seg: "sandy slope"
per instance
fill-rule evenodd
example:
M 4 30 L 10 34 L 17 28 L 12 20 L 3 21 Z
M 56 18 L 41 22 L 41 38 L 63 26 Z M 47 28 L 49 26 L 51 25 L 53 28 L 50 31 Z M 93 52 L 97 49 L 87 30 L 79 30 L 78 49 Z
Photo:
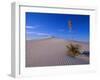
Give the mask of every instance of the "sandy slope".
M 80 44 L 83 50 L 88 50 L 89 48 L 88 49 L 88 44 L 75 42 L 71 41 L 71 42 L 70 41 L 66 41 L 61 39 L 52 38 L 50 39 L 41 40 L 33 41 L 35 40 L 30 40 L 26 41 L 26 67 L 42 66 L 48 66 L 63 65 L 67 65 L 82 64 L 88 64 L 89 62 L 89 58 L 86 56 L 81 55 L 76 57 L 77 58 L 73 58 L 66 55 L 67 54 L 66 52 L 67 48 L 66 50 L 66 45 L 70 43 L 75 43 Z

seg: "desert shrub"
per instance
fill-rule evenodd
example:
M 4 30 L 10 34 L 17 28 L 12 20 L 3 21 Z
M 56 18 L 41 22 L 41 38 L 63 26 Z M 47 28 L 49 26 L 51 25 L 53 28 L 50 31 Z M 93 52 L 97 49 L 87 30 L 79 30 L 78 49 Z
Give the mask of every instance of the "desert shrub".
M 73 57 L 80 55 L 80 46 L 76 44 L 70 44 L 66 46 L 67 48 L 67 55 Z
M 85 51 L 81 54 L 87 55 L 85 56 L 89 56 L 89 54 L 90 56 L 89 51 Z

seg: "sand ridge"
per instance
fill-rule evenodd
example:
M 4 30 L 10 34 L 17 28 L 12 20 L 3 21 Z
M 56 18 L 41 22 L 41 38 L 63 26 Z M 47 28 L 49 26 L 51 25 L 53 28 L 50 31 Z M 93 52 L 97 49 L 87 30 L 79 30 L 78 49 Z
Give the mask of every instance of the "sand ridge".
M 84 64 L 89 64 L 89 57 L 81 55 L 74 58 L 73 58 L 69 56 L 67 56 L 67 52 L 66 54 L 67 50 L 66 45 L 71 44 L 69 43 L 80 44 L 83 50 L 89 51 L 89 44 L 87 44 L 79 42 L 80 43 L 72 41 L 67 41 L 62 39 L 52 38 L 47 38 L 49 39 L 37 40 L 27 40 L 26 43 L 26 67 L 30 67 L 41 66 L 49 66 L 64 65 L 69 65 Z

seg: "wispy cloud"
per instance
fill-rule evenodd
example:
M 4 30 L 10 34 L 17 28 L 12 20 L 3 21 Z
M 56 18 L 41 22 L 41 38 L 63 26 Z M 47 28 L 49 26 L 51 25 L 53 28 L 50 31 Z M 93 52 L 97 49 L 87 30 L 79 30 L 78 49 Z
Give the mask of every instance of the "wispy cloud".
M 49 34 L 45 33 L 35 33 L 38 35 L 45 35 L 49 36 Z
M 39 25 L 36 25 L 32 26 L 26 26 L 26 29 L 35 29 L 39 27 Z
M 26 26 L 27 29 L 34 29 L 36 27 L 30 26 Z
M 50 34 L 39 32 L 27 32 L 27 34 L 32 34 L 40 36 L 50 36 Z

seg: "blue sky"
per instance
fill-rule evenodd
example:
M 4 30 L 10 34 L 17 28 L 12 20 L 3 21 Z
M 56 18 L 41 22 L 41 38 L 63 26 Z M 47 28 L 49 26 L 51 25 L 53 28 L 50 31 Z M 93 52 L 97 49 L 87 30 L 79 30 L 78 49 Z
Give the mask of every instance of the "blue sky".
M 83 15 L 67 14 L 58 14 L 44 13 L 40 13 L 26 12 L 26 38 L 27 40 L 34 39 L 39 39 L 48 37 L 53 36 L 57 37 L 58 38 L 67 39 L 71 40 L 71 39 L 79 41 L 89 41 L 89 15 Z M 72 31 L 69 31 L 68 22 L 70 19 L 72 22 Z

